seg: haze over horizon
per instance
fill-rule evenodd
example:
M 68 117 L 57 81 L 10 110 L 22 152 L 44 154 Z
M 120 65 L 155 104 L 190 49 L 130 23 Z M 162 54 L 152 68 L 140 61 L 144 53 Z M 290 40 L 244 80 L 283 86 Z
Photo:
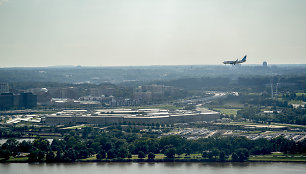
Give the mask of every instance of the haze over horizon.
M 270 64 L 306 64 L 306 0 L 261 0 L 257 1 L 247 0 L 235 0 L 231 1 L 223 0 L 143 0 L 67 0 L 63 1 L 57 0 L 0 0 L 0 67 L 40 67 L 62 65 L 100 66 L 131 66 L 154 65 L 204 65 L 208 64 L 221 65 L 223 61 L 241 59 L 246 53 L 248 57 L 246 64 L 261 64 L 264 60 Z

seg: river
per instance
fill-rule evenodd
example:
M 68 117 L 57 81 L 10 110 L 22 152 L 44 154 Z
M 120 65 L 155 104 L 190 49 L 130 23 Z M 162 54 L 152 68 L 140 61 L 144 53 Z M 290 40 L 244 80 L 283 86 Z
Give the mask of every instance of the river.
M 306 168 L 305 163 L 266 162 L 266 163 L 257 162 L 251 163 L 118 163 L 112 162 L 114 163 L 59 163 L 49 164 L 43 163 L 39 164 L 17 163 L 0 163 L 0 173 L 3 174 L 64 174 L 103 174 L 101 173 L 110 174 L 149 174 L 153 173 L 164 174 L 208 174 L 212 173 L 229 174 L 263 174 L 267 173 L 272 174 L 305 174 Z

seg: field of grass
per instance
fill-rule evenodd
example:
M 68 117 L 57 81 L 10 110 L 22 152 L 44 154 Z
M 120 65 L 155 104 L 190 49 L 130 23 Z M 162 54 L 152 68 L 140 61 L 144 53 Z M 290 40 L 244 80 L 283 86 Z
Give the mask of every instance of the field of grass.
M 27 162 L 28 158 L 29 157 L 17 157 L 13 158 L 15 157 L 10 157 L 10 159 L 5 162 Z
M 306 157 L 305 155 L 297 154 L 284 154 L 280 152 L 274 152 L 274 153 L 267 155 L 263 155 L 251 156 L 249 157 L 249 161 L 253 162 L 260 161 L 269 161 L 273 162 L 273 161 L 292 162 L 306 162 Z M 201 159 L 203 155 L 199 154 L 192 154 L 187 156 L 184 154 L 180 154 L 182 155 L 176 155 L 175 158 L 178 159 Z M 9 157 L 11 158 L 5 162 L 27 162 L 28 158 L 29 157 L 19 157 L 13 158 L 15 157 Z M 84 162 L 94 161 L 96 160 L 96 156 L 95 155 L 85 159 L 82 159 L 79 161 Z M 159 160 L 164 159 L 166 158 L 164 154 L 156 154 L 155 159 L 155 160 Z M 132 155 L 131 161 L 132 160 L 139 160 L 138 155 Z M 149 159 L 147 157 L 143 159 L 145 160 Z M 230 160 L 231 160 L 231 158 L 227 159 Z
M 218 108 L 214 108 L 214 110 L 215 110 L 221 113 L 221 114 L 232 115 L 237 115 L 237 111 L 240 109 L 232 109 Z
M 276 123 L 272 123 L 272 125 L 281 126 L 287 126 L 293 128 L 297 128 L 306 129 L 306 125 L 302 125 L 292 124 L 284 124 Z
M 200 154 L 191 154 L 187 156 L 185 154 L 177 155 L 176 153 L 175 158 L 178 159 L 186 159 L 184 158 L 193 159 L 198 159 L 202 157 L 202 155 Z M 97 160 L 95 154 L 94 156 L 88 157 L 89 158 L 78 160 L 84 162 L 88 161 L 92 161 Z M 163 154 L 155 154 L 155 160 L 159 160 L 164 159 L 167 157 Z M 131 161 L 132 160 L 139 160 L 138 155 L 132 155 Z M 148 156 L 147 155 L 144 159 L 143 157 L 144 160 L 148 160 Z M 124 158 L 127 159 L 129 158 Z
M 235 102 L 230 102 L 232 103 L 226 103 L 223 105 L 227 108 L 240 109 L 244 108 L 244 104 Z
M 263 132 L 261 131 L 250 131 L 246 132 L 246 134 L 259 134 Z
M 296 96 L 302 96 L 302 95 L 306 96 L 306 93 L 296 93 Z
M 164 159 L 165 157 L 165 155 L 163 154 L 155 154 L 155 159 Z M 137 155 L 132 155 L 132 158 L 130 159 L 134 160 L 141 159 L 137 157 L 139 156 Z M 147 157 L 143 159 L 148 159 L 148 157 Z
M 90 161 L 97 160 L 96 155 L 92 155 L 94 156 L 91 156 L 85 159 L 80 159 L 80 161 L 87 162 L 85 161 Z
M 287 155 L 280 152 L 275 152 L 269 155 L 266 155 L 252 156 L 248 159 L 251 161 L 276 161 L 293 162 L 306 162 L 306 156 L 304 155 L 299 154 L 297 155 L 290 155 L 292 154 Z
M 235 125 L 245 125 L 252 124 L 256 124 L 258 123 L 244 122 L 229 122 L 231 123 L 226 123 L 224 124 Z
M 261 93 L 248 93 L 248 95 L 261 95 Z
M 301 100 L 291 100 L 287 103 L 290 104 L 301 104 L 301 106 L 304 102 Z
M 160 109 L 175 110 L 179 109 L 183 109 L 183 107 L 179 107 L 169 104 L 164 104 L 160 105 L 154 105 L 154 108 Z M 134 110 L 141 109 L 145 109 L 152 108 L 152 105 L 147 105 L 149 106 L 143 106 L 127 107 L 125 108 L 132 109 L 136 109 Z
M 64 128 L 61 129 L 80 129 L 88 126 L 81 124 L 83 125 L 78 125 Z

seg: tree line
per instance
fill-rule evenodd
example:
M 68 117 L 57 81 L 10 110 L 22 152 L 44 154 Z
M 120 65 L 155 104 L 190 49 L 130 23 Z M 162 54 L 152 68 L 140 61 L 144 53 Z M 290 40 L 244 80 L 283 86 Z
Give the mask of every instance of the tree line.
M 306 109 L 302 108 L 303 107 L 293 108 L 284 108 L 279 112 L 274 109 L 273 114 L 266 114 L 260 111 L 260 109 L 261 108 L 253 106 L 255 107 L 246 107 L 238 111 L 237 114 L 238 118 L 243 118 L 250 119 L 250 120 L 262 122 L 262 121 L 267 122 L 275 122 L 282 123 L 295 124 L 306 125 Z
M 184 156 L 185 159 L 189 159 L 191 154 L 202 154 L 202 160 L 209 161 L 244 161 L 248 160 L 249 155 L 263 155 L 278 151 L 288 154 L 299 154 L 306 153 L 306 140 L 300 142 L 296 142 L 280 137 L 274 138 L 270 140 L 264 139 L 251 140 L 244 137 L 218 137 L 202 138 L 194 140 L 190 140 L 177 135 L 164 136 L 160 138 L 133 133 L 125 133 L 121 131 L 115 130 L 105 133 L 100 132 L 96 130 L 88 128 L 89 129 L 72 131 L 62 139 L 55 139 L 51 142 L 44 138 L 38 136 L 33 142 L 27 141 L 18 142 L 16 139 L 8 139 L 5 143 L 1 145 L 0 152 L 0 157 L 3 161 L 8 160 L 11 156 L 15 157 L 23 153 L 27 154 L 29 162 L 72 162 L 94 156 L 99 160 L 110 160 L 131 159 L 133 155 L 137 155 L 141 159 L 148 157 L 148 159 L 154 160 L 156 154 L 164 154 L 167 159 L 174 159 L 179 156 Z

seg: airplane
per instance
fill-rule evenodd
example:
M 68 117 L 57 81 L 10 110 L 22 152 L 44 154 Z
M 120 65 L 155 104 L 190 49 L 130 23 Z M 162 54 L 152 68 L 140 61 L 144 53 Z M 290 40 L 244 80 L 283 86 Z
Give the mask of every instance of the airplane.
M 246 55 L 240 60 L 238 60 L 238 59 L 234 61 L 224 61 L 223 64 L 229 64 L 236 65 L 237 64 L 246 62 L 246 59 L 247 55 Z

